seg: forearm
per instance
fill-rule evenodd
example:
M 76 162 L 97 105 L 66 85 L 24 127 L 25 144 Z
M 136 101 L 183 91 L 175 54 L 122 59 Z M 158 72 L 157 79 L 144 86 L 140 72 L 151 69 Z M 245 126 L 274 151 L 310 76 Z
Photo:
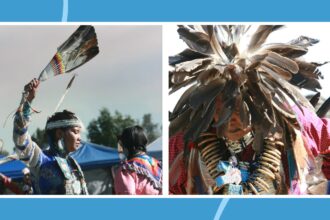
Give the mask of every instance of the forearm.
M 31 137 L 28 132 L 28 128 L 31 118 L 31 108 L 30 103 L 23 99 L 15 115 L 14 124 L 13 136 L 13 140 L 15 145 L 15 148 L 20 160 L 21 160 L 31 167 L 35 167 L 38 163 L 41 153 L 42 153 L 40 149 L 37 144 L 32 141 Z
M 28 128 L 30 122 L 31 116 L 31 107 L 29 102 L 24 99 L 24 94 L 23 97 L 19 107 L 16 113 L 15 112 L 14 125 L 13 138 L 15 145 L 19 148 L 24 145 L 27 139 L 29 139 Z

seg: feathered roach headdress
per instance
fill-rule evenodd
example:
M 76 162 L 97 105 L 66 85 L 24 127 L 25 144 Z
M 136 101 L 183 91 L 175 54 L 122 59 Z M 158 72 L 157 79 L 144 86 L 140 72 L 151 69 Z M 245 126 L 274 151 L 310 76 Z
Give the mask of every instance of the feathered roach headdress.
M 287 43 L 279 43 L 265 44 L 266 37 L 283 26 L 277 25 L 260 25 L 250 37 L 249 43 L 244 43 L 247 39 L 250 26 L 240 25 L 215 25 L 190 26 L 179 26 L 178 32 L 189 48 L 170 58 L 169 62 L 173 69 L 169 72 L 170 94 L 185 86 L 190 86 L 181 97 L 170 116 L 170 136 L 183 130 L 185 142 L 196 140 L 202 132 L 208 129 L 210 125 L 216 128 L 219 137 L 223 136 L 230 118 L 236 107 L 240 108 L 240 118 L 245 125 L 251 124 L 255 137 L 253 145 L 255 151 L 260 154 L 263 140 L 274 127 L 281 129 L 283 140 L 288 146 L 292 146 L 294 136 L 293 127 L 298 126 L 295 115 L 291 109 L 290 102 L 300 107 L 313 108 L 308 101 L 297 91 L 297 87 L 315 91 L 321 88 L 318 79 L 322 77 L 318 67 L 322 64 L 303 61 L 301 57 L 308 52 L 308 47 L 318 42 L 318 40 L 302 36 Z M 215 101 L 220 94 L 222 105 L 220 112 L 216 112 Z M 214 114 L 218 114 L 220 119 L 216 123 L 212 122 Z

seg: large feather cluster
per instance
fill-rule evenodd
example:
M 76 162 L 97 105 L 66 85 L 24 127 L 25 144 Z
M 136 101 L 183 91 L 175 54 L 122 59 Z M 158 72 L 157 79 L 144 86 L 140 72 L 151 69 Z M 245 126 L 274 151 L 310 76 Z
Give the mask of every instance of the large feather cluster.
M 233 111 L 239 107 L 240 118 L 245 125 L 251 124 L 255 135 L 255 140 L 253 146 L 257 153 L 261 151 L 261 147 L 264 139 L 273 128 L 280 128 L 286 143 L 290 145 L 292 141 L 293 127 L 297 125 L 295 115 L 291 109 L 292 102 L 300 108 L 302 107 L 313 108 L 300 93 L 297 88 L 303 88 L 315 91 L 321 88 L 318 79 L 322 77 L 318 67 L 323 64 L 304 61 L 301 57 L 308 52 L 308 47 L 316 44 L 318 40 L 302 36 L 287 43 L 277 43 L 265 44 L 267 37 L 274 31 L 281 29 L 280 25 L 260 25 L 250 37 L 247 33 L 251 31 L 250 26 L 238 25 L 213 25 L 190 26 L 179 26 L 178 31 L 181 39 L 185 41 L 189 48 L 174 56 L 169 58 L 169 64 L 173 67 L 169 74 L 170 94 L 184 87 L 189 86 L 183 94 L 174 109 L 170 114 L 170 136 L 179 131 L 184 131 L 186 142 L 196 140 L 202 132 L 206 131 L 211 125 L 216 128 L 218 136 L 223 136 Z M 215 101 L 220 95 L 222 104 L 220 112 L 216 112 Z M 215 124 L 213 118 L 214 114 L 218 114 L 220 119 Z
M 81 25 L 58 49 L 57 53 L 54 56 L 48 65 L 44 68 L 40 74 L 38 79 L 42 81 L 46 80 L 50 77 L 55 76 L 61 74 L 70 72 L 84 64 L 90 60 L 94 57 L 99 53 L 98 43 L 97 38 L 94 27 L 89 25 Z
M 97 37 L 94 26 L 88 25 L 82 25 L 58 48 L 58 52 L 61 54 L 65 68 L 65 72 L 69 72 L 77 68 L 90 60 L 98 54 L 99 52 Z

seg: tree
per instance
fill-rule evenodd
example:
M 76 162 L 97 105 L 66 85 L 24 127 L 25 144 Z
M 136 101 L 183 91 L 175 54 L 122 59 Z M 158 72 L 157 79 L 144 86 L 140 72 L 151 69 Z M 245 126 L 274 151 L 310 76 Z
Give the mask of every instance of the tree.
M 48 146 L 48 142 L 46 134 L 44 129 L 41 129 L 37 128 L 35 132 L 32 136 L 33 137 L 31 137 L 33 141 L 37 143 L 39 147 L 40 146 L 43 149 Z
M 4 142 L 1 138 L 0 140 L 0 155 L 6 156 L 9 155 L 9 152 L 4 149 Z
M 87 127 L 89 140 L 94 143 L 112 147 L 115 148 L 117 147 L 117 137 L 125 127 L 133 126 L 136 123 L 134 119 L 131 118 L 131 116 L 124 116 L 116 110 L 113 116 L 106 108 L 100 109 L 100 114 L 97 119 L 92 120 Z
M 6 156 L 9 155 L 9 152 L 4 149 L 0 149 L 0 155 Z
M 143 127 L 145 129 L 147 137 L 148 137 L 149 143 L 153 142 L 156 139 L 160 136 L 160 132 L 158 130 L 158 125 L 157 123 L 153 123 L 152 120 L 151 113 L 143 115 L 143 117 L 141 127 Z
M 142 123 L 141 124 L 128 115 L 124 115 L 117 111 L 116 110 L 112 115 L 107 108 L 101 109 L 98 117 L 90 122 L 87 128 L 87 136 L 90 142 L 103 145 L 108 146 L 115 148 L 117 147 L 117 135 L 121 134 L 121 133 L 124 128 L 138 124 L 145 129 L 149 142 L 150 143 L 160 136 L 160 132 L 158 124 L 152 122 L 152 118 L 151 114 L 145 114 L 142 119 Z M 32 136 L 32 140 L 38 144 L 42 149 L 48 145 L 47 137 L 44 130 L 37 128 L 35 132 Z

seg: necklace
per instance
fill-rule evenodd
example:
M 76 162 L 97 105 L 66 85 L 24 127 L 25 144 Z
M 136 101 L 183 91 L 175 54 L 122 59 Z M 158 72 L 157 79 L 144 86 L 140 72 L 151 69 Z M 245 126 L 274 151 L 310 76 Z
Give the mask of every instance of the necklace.
M 241 175 L 241 181 L 239 185 L 242 186 L 240 191 L 244 191 L 244 194 L 276 193 L 279 185 L 280 179 L 279 171 L 281 163 L 281 153 L 278 149 L 283 146 L 283 143 L 272 138 L 265 138 L 264 143 L 264 151 L 250 164 L 249 162 L 239 161 L 237 155 L 253 142 L 253 133 L 249 133 L 239 140 L 235 141 L 230 141 L 224 138 L 218 138 L 215 133 L 207 132 L 201 134 L 197 142 L 197 146 L 200 152 L 201 157 L 211 177 L 218 183 L 213 186 L 213 192 L 216 193 L 221 192 L 230 194 L 227 188 L 234 188 L 238 186 L 237 179 L 237 175 Z M 236 184 L 232 184 L 231 180 L 236 179 Z M 216 181 L 220 179 L 222 181 Z
M 248 146 L 252 143 L 254 137 L 252 132 L 249 132 L 249 133 L 245 135 L 240 139 L 235 141 L 230 141 L 232 140 L 225 139 L 226 144 L 228 149 L 235 154 L 239 154 L 240 153 Z

